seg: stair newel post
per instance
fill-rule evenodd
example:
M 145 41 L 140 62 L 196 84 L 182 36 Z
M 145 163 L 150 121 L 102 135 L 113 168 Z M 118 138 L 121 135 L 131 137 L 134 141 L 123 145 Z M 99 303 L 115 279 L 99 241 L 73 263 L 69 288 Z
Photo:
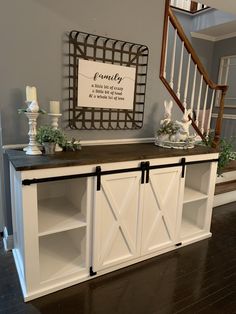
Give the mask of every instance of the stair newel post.
M 207 131 L 206 135 L 208 136 L 209 135 L 210 127 L 211 120 L 212 116 L 212 111 L 215 97 L 215 93 L 216 91 L 214 88 L 212 92 L 212 97 L 211 101 L 210 110 L 209 116 L 208 117 L 207 128 L 206 132 Z
M 206 88 L 204 103 L 203 110 L 201 125 L 201 131 L 203 135 L 204 133 L 204 126 L 205 122 L 206 110 L 207 101 L 208 97 L 209 86 L 207 83 Z
M 218 114 L 217 121 L 216 121 L 215 134 L 212 146 L 214 148 L 218 148 L 220 140 L 220 136 L 222 127 L 223 120 L 224 108 L 224 100 L 228 87 L 229 86 L 224 86 L 220 89 L 222 90 L 221 94 L 220 103 Z

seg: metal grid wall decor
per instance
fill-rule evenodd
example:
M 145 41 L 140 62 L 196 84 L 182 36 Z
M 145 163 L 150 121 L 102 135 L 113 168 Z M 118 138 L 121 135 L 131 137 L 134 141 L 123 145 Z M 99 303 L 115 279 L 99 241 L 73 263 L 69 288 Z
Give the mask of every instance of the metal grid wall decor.
M 148 48 L 143 45 L 113 39 L 99 36 L 77 31 L 71 31 L 69 35 L 69 126 L 71 129 L 102 130 L 111 130 L 120 129 L 118 130 L 138 129 L 142 127 L 143 123 L 145 96 L 147 75 L 148 57 Z M 80 58 L 86 60 L 94 61 L 136 68 L 133 110 L 129 110 L 104 108 L 81 107 L 77 105 L 78 79 L 78 61 Z

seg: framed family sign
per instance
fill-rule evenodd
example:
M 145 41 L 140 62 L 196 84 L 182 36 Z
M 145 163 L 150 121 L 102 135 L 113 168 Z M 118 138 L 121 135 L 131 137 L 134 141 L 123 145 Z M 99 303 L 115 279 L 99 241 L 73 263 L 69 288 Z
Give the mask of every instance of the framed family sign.
M 76 31 L 72 31 L 69 35 L 69 71 L 68 75 L 69 79 L 68 89 L 69 95 L 69 126 L 73 129 L 101 129 L 105 130 L 118 129 L 138 129 L 142 127 L 143 123 L 148 59 L 148 48 L 143 45 L 127 42 Z

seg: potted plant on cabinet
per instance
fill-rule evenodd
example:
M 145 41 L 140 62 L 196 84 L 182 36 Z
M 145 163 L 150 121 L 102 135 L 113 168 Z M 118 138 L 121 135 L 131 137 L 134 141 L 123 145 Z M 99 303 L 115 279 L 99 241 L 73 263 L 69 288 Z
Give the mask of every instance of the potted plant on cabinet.
M 57 144 L 62 147 L 64 146 L 67 140 L 64 134 L 61 130 L 57 129 L 52 128 L 54 127 L 48 126 L 42 126 L 37 130 L 36 141 L 44 147 L 45 153 L 46 154 L 53 154 L 55 151 L 55 145 Z

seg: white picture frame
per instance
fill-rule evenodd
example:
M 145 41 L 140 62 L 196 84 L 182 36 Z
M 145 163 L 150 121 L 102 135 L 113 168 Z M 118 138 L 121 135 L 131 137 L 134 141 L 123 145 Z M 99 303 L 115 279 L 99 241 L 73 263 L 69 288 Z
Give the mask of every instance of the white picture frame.
M 129 110 L 133 110 L 134 97 L 135 83 L 136 69 L 132 67 L 121 66 L 117 65 L 79 59 L 78 70 L 78 90 L 77 105 L 80 107 L 105 108 Z

